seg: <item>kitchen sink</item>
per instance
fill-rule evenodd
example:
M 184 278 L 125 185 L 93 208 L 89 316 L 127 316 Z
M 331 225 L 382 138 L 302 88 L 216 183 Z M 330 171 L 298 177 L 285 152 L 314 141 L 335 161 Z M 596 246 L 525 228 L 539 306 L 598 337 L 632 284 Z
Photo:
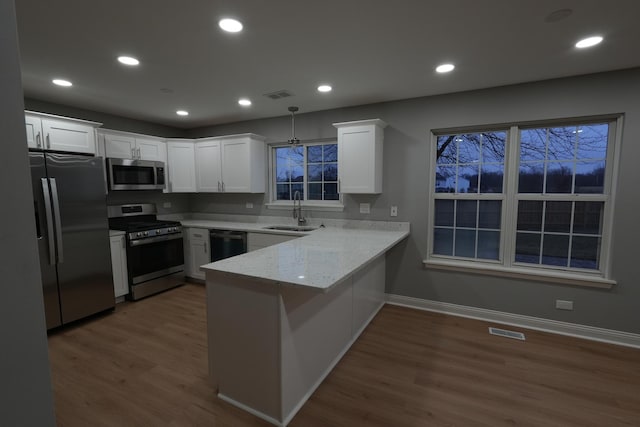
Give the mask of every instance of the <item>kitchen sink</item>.
M 263 228 L 266 229 L 271 230 L 290 231 L 294 231 L 303 232 L 312 231 L 317 229 L 317 227 L 309 226 L 293 226 L 279 225 L 276 225 L 272 226 L 268 226 Z

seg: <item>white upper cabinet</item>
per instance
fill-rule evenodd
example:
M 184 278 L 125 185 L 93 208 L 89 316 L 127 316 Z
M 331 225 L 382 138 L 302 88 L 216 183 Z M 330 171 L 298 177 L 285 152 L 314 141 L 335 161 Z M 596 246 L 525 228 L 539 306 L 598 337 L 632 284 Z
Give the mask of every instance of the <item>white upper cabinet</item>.
M 221 145 L 221 141 L 216 139 L 209 141 L 200 141 L 195 144 L 196 172 L 197 182 L 197 192 L 222 192 L 222 178 Z
M 337 123 L 332 124 L 338 129 L 338 159 L 339 165 L 338 169 L 339 189 L 340 193 L 353 194 L 377 194 L 382 193 L 383 148 L 384 130 L 386 123 L 379 119 L 373 119 L 360 121 Z
M 162 139 L 139 135 L 110 131 L 106 132 L 100 131 L 104 138 L 104 149 L 105 157 L 110 158 L 115 158 L 158 161 L 167 162 L 167 151 L 166 144 Z
M 221 137 L 210 138 L 196 142 L 196 160 L 197 192 L 265 193 L 266 169 L 266 162 L 264 137 L 253 134 L 241 134 Z
M 28 147 L 38 149 L 70 152 L 92 154 L 96 154 L 96 128 L 101 125 L 97 123 L 46 115 L 42 115 L 33 113 L 25 113 L 25 121 Z
M 167 140 L 167 166 L 169 179 L 168 180 L 168 192 L 196 192 L 195 151 L 195 146 L 193 142 L 188 140 Z

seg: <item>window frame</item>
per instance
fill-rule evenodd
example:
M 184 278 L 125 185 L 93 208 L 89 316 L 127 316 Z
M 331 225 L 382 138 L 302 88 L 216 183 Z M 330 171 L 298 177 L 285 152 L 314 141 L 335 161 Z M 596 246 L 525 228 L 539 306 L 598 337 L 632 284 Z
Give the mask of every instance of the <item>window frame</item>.
M 623 124 L 623 115 L 596 116 L 514 123 L 500 125 L 434 130 L 430 131 L 429 167 L 432 172 L 428 174 L 428 214 L 427 255 L 423 262 L 426 267 L 431 268 L 493 275 L 564 284 L 605 288 L 609 288 L 616 283 L 611 276 L 613 219 Z M 557 194 L 517 193 L 520 164 L 520 130 L 544 127 L 585 125 L 598 123 L 607 123 L 609 127 L 607 151 L 605 161 L 605 180 L 602 194 Z M 515 247 L 517 228 L 517 209 L 519 200 L 560 201 L 595 201 L 603 203 L 599 269 L 595 270 L 553 266 L 542 264 L 531 264 L 515 261 Z M 435 188 L 436 182 L 438 136 L 467 133 L 476 133 L 507 130 L 505 151 L 503 193 L 438 193 Z M 500 245 L 498 260 L 463 258 L 464 257 L 434 254 L 435 203 L 436 199 L 467 200 L 502 200 L 502 207 Z
M 304 171 L 302 184 L 304 189 L 304 198 L 301 202 L 301 206 L 311 210 L 326 211 L 344 211 L 343 195 L 338 184 L 338 200 L 309 200 L 307 168 L 308 164 L 307 159 L 307 147 L 312 146 L 338 144 L 337 139 L 332 138 L 325 140 L 318 140 L 300 143 L 299 145 L 303 146 Z M 269 196 L 269 202 L 265 205 L 269 209 L 291 209 L 293 200 L 277 200 L 277 184 L 275 178 L 276 158 L 276 148 L 290 147 L 291 145 L 287 143 L 273 143 L 268 145 L 269 160 L 268 167 L 268 176 L 269 182 L 268 186 Z M 338 167 L 338 179 L 340 171 L 340 159 L 338 155 L 337 163 Z

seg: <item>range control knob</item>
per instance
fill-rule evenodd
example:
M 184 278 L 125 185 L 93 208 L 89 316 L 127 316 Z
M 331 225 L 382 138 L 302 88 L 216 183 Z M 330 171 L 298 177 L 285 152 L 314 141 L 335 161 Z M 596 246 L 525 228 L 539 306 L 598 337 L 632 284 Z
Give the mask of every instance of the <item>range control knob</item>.
M 139 231 L 137 234 L 137 237 L 141 237 L 142 235 L 141 231 L 140 233 Z
M 148 234 L 148 231 L 145 231 L 144 234 L 144 236 L 148 236 L 149 232 Z
M 159 230 L 158 228 L 156 231 L 156 234 L 160 234 L 161 232 L 160 228 Z

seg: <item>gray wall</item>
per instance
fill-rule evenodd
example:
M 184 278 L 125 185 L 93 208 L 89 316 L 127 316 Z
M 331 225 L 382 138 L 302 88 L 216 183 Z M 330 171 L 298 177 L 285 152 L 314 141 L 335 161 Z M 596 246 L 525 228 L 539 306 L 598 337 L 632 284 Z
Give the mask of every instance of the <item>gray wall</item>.
M 396 294 L 631 332 L 640 334 L 640 289 L 635 270 L 635 249 L 640 226 L 635 217 L 640 205 L 637 190 L 640 174 L 637 162 L 640 156 L 640 69 L 630 70 L 438 96 L 297 115 L 296 136 L 301 139 L 336 137 L 334 122 L 379 118 L 389 123 L 385 133 L 383 194 L 376 196 L 345 196 L 346 211 L 338 214 L 312 212 L 312 215 L 389 220 L 389 205 L 399 206 L 398 220 L 411 222 L 411 237 L 390 253 L 387 276 L 387 292 Z M 619 282 L 611 291 L 476 275 L 428 270 L 421 264 L 427 253 L 427 183 L 429 158 L 429 133 L 434 129 L 607 114 L 625 113 L 622 153 L 614 220 L 613 277 Z M 269 141 L 284 141 L 289 137 L 290 123 L 288 116 L 191 130 L 189 136 L 194 137 L 249 132 L 265 135 Z M 270 211 L 261 206 L 249 210 L 244 207 L 246 200 L 258 204 L 267 196 L 213 195 L 190 195 L 191 211 L 238 213 L 255 213 L 280 215 L 283 211 Z M 558 311 L 553 307 L 556 299 L 574 300 L 574 312 Z M 360 202 L 372 203 L 372 214 L 363 216 L 357 212 Z
M 24 127 L 23 105 L 17 40 L 14 2 L 10 0 L 0 2 L 0 85 L 0 133 L 2 137 L 2 155 L 0 159 L 0 194 L 2 202 L 1 214 L 3 227 L 0 231 L 0 272 L 2 295 L 0 299 L 0 337 L 2 348 L 0 352 L 0 426 L 55 426 L 44 313 L 33 210 L 27 148 Z
M 51 114 L 87 120 L 102 123 L 104 128 L 137 133 L 148 135 L 166 137 L 182 137 L 186 134 L 184 130 L 159 124 L 137 120 L 109 114 L 67 106 L 29 98 L 25 98 L 24 101 L 26 110 Z

